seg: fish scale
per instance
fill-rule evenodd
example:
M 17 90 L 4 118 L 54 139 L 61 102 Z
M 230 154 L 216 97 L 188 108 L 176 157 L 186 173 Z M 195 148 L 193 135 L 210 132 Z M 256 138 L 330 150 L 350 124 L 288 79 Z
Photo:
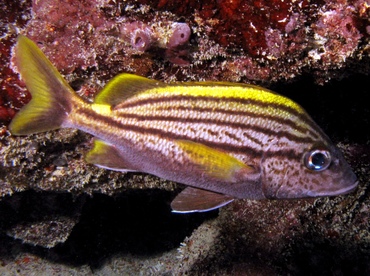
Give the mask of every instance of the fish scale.
M 187 83 L 168 84 L 129 74 L 121 74 L 112 79 L 96 97 L 93 103 L 87 102 L 77 95 L 33 42 L 20 35 L 15 50 L 17 66 L 33 98 L 16 116 L 9 126 L 13 135 L 23 135 L 65 127 L 79 129 L 95 136 L 94 146 L 86 156 L 87 161 L 103 168 L 121 171 L 142 171 L 189 186 L 177 196 L 171 204 L 173 211 L 183 213 L 211 210 L 228 204 L 235 198 L 259 199 L 266 198 L 280 199 L 339 195 L 353 190 L 358 184 L 356 177 L 340 152 L 298 103 L 259 86 L 219 82 Z

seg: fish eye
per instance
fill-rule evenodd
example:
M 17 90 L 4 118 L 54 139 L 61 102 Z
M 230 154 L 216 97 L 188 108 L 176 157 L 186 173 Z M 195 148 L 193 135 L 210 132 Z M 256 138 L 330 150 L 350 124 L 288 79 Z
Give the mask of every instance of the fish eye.
M 329 167 L 329 166 L 331 162 L 331 156 L 329 152 L 325 150 L 317 150 L 317 149 L 311 151 L 307 153 L 304 159 L 305 166 L 309 169 L 315 171 L 322 171 Z

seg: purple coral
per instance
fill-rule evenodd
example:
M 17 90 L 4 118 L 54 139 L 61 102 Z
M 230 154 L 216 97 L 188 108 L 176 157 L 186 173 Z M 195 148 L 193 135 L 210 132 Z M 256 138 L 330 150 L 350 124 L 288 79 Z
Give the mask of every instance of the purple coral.
M 144 51 L 143 52 L 149 49 L 151 45 L 152 41 L 152 36 L 151 32 L 149 28 L 145 28 L 143 29 L 139 29 L 133 32 L 131 36 L 131 43 L 132 47 L 140 51 Z
M 191 30 L 187 23 L 182 23 L 176 22 L 172 24 L 172 34 L 169 39 L 168 46 L 168 48 L 174 48 L 178 46 L 182 45 L 188 42 L 189 39 L 191 34 Z
M 122 38 L 129 43 L 133 49 L 140 52 L 144 52 L 151 48 L 156 50 L 161 49 L 165 49 L 156 53 L 163 53 L 165 58 L 171 62 L 180 65 L 188 65 L 187 56 L 188 52 L 185 46 L 188 42 L 191 34 L 191 29 L 187 23 L 174 22 L 168 21 L 167 24 L 155 25 L 157 24 L 144 23 L 140 21 L 134 21 L 136 22 L 123 23 L 119 28 Z
M 126 23 L 121 26 L 120 30 L 122 34 L 130 39 L 131 46 L 135 49 L 141 52 L 143 52 L 147 50 L 152 46 L 153 42 L 153 34 L 150 28 L 145 24 L 141 22 L 133 22 L 131 23 Z

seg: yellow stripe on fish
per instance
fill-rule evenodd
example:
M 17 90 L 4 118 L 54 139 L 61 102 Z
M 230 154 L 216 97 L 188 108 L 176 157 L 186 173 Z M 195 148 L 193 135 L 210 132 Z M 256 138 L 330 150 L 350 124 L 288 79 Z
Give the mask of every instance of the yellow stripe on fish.
M 21 135 L 56 129 L 62 127 L 77 128 L 96 137 L 95 146 L 87 155 L 87 161 L 104 168 L 122 171 L 141 171 L 190 186 L 174 199 L 172 206 L 175 212 L 183 213 L 215 209 L 231 202 L 233 198 L 261 199 L 266 198 L 295 198 L 339 195 L 353 190 L 357 184 L 356 177 L 340 152 L 300 105 L 289 99 L 264 88 L 251 85 L 220 82 L 165 83 L 130 74 L 121 74 L 112 79 L 96 97 L 94 103 L 89 103 L 78 97 L 72 89 L 32 41 L 21 35 L 14 50 L 17 66 L 32 96 L 32 100 L 15 117 L 9 126 L 13 135 Z

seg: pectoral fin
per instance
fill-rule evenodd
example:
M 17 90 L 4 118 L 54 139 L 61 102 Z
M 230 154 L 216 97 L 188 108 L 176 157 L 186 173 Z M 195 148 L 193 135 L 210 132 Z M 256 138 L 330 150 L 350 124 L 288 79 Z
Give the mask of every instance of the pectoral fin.
M 104 142 L 100 140 L 94 140 L 94 145 L 92 149 L 88 152 L 85 158 L 86 161 L 100 167 L 107 169 L 124 172 L 129 171 L 135 171 L 135 169 L 132 169 L 132 165 L 127 162 L 124 158 L 124 154 L 120 150 L 114 146 Z
M 232 197 L 226 195 L 204 190 L 191 187 L 187 187 L 187 188 L 183 190 L 180 194 L 178 194 L 171 204 L 172 212 L 177 213 L 183 213 L 204 212 L 214 210 L 228 204 L 234 200 Z
M 220 180 L 227 182 L 235 182 L 246 174 L 250 174 L 256 172 L 254 168 L 245 164 L 240 160 L 226 153 L 209 147 L 202 144 L 190 141 L 184 140 L 176 141 L 177 145 L 181 148 L 189 159 L 190 162 L 194 163 L 199 170 L 211 177 L 215 179 Z

